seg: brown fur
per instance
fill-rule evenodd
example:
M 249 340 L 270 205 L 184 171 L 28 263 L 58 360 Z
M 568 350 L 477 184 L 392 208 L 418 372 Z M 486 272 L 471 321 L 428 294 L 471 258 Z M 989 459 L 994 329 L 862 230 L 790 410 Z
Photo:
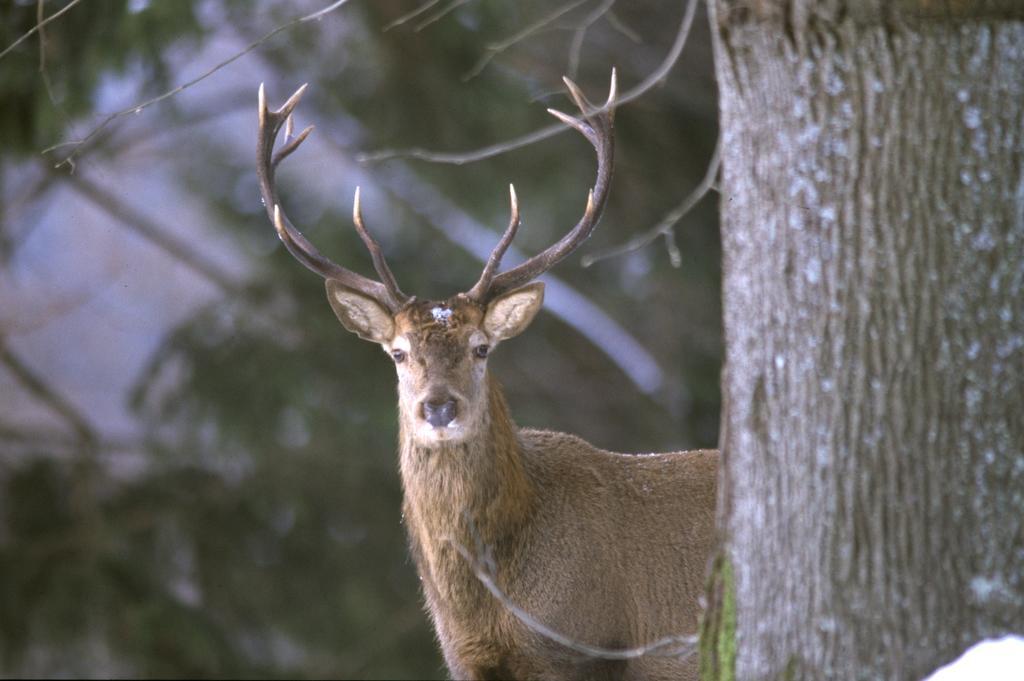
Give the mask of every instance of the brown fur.
M 496 582 L 508 599 L 551 628 L 582 644 L 618 649 L 637 647 L 670 635 L 697 632 L 698 600 L 713 536 L 717 452 L 705 451 L 629 456 L 603 451 L 570 434 L 516 428 L 499 387 L 484 371 L 475 390 L 468 337 L 479 329 L 486 310 L 459 298 L 442 303 L 453 311 L 443 324 L 430 312 L 438 303 L 416 302 L 395 316 L 395 334 L 410 341 L 407 374 L 400 374 L 400 469 L 404 492 L 404 517 L 431 618 L 453 679 L 697 679 L 696 660 L 648 656 L 626 660 L 607 660 L 582 654 L 533 632 L 485 588 L 457 547 L 461 546 L 491 566 Z M 465 439 L 453 442 L 425 442 L 416 438 L 416 396 L 442 386 L 485 402 Z
M 362 226 L 357 189 L 353 219 L 381 281 L 372 281 L 326 259 L 293 227 L 279 206 L 274 181 L 276 163 L 305 139 L 310 127 L 274 154 L 275 139 L 300 99 L 304 85 L 279 109 L 271 111 L 260 88 L 257 174 L 266 209 L 287 249 L 304 265 L 325 278 L 329 303 L 343 325 L 361 338 L 380 344 L 395 360 L 399 382 L 400 460 L 406 524 L 430 613 L 452 676 L 459 679 L 637 679 L 696 679 L 696 661 L 649 655 L 632 659 L 609 659 L 580 653 L 529 628 L 484 587 L 458 549 L 473 551 L 511 602 L 574 643 L 610 649 L 630 649 L 664 637 L 696 632 L 699 593 L 713 534 L 717 453 L 712 451 L 632 456 L 601 451 L 572 435 L 516 428 L 500 391 L 486 372 L 486 350 L 524 330 L 542 305 L 544 284 L 533 281 L 590 237 L 608 198 L 614 152 L 613 119 L 618 87 L 613 69 L 607 102 L 595 111 L 572 81 L 565 82 L 583 118 L 551 113 L 578 131 L 596 148 L 598 169 L 583 217 L 569 233 L 543 251 L 508 270 L 496 273 L 519 224 L 518 200 L 510 186 L 511 220 L 474 287 L 442 303 L 414 300 L 400 291 L 378 245 Z

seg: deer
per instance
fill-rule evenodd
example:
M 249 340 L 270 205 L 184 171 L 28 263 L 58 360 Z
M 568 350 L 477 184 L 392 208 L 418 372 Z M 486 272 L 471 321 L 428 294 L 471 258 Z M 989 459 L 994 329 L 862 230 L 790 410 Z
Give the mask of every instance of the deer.
M 563 79 L 580 117 L 549 109 L 551 114 L 583 135 L 597 153 L 597 175 L 581 219 L 559 241 L 514 267 L 500 272 L 501 262 L 520 225 L 518 197 L 510 184 L 511 219 L 473 287 L 444 300 L 421 299 L 401 292 L 379 245 L 363 223 L 358 187 L 354 195 L 353 224 L 371 257 L 378 279 L 367 278 L 326 258 L 295 228 L 282 209 L 275 183 L 275 168 L 309 136 L 312 126 L 293 136 L 292 114 L 307 86 L 303 85 L 277 110 L 268 109 L 263 84 L 259 91 L 257 177 L 266 212 L 288 253 L 325 280 L 328 302 L 343 327 L 360 338 L 378 344 L 394 364 L 398 382 L 399 471 L 403 492 L 403 517 L 426 608 L 452 679 L 590 680 L 599 679 L 698 679 L 693 649 L 700 611 L 699 600 L 714 539 L 718 451 L 708 450 L 654 454 L 623 454 L 603 451 L 573 434 L 516 427 L 500 385 L 488 371 L 488 359 L 500 344 L 524 332 L 543 305 L 544 284 L 535 280 L 574 251 L 595 229 L 608 199 L 614 154 L 613 123 L 617 89 L 614 69 L 606 104 L 594 107 L 570 79 Z M 280 128 L 285 127 L 285 142 L 275 151 Z

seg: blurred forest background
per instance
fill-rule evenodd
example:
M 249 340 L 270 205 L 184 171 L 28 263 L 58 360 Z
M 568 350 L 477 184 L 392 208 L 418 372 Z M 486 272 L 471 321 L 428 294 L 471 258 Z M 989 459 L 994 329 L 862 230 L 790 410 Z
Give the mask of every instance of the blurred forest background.
M 377 347 L 346 334 L 328 307 L 321 281 L 285 253 L 261 207 L 254 169 L 257 87 L 265 81 L 270 105 L 277 107 L 303 82 L 311 85 L 297 113 L 297 125 L 317 124 L 313 136 L 281 168 L 279 184 L 290 217 L 328 256 L 360 272 L 373 272 L 350 221 L 353 188 L 363 186 L 363 212 L 404 289 L 423 297 L 444 297 L 470 286 L 508 218 L 507 184 L 515 183 L 523 209 L 520 252 L 535 253 L 561 236 L 581 215 L 594 170 L 593 150 L 575 133 L 562 133 L 476 161 L 466 155 L 552 125 L 546 106 L 573 112 L 559 78 L 570 74 L 595 101 L 603 100 L 613 65 L 624 93 L 640 90 L 617 114 L 617 164 L 610 204 L 585 257 L 653 233 L 652 243 L 583 268 L 577 255 L 553 270 L 545 312 L 525 335 L 503 347 L 492 364 L 520 424 L 575 432 L 602 447 L 626 452 L 715 446 L 718 434 L 720 347 L 720 254 L 714 197 L 704 199 L 672 228 L 658 226 L 701 185 L 717 142 L 711 48 L 702 3 L 637 1 L 328 0 L 3 0 L 0 11 L 0 676 L 70 676 L 439 678 L 443 676 L 401 527 L 393 368 Z M 455 154 L 455 159 L 384 158 L 375 151 L 410 148 Z

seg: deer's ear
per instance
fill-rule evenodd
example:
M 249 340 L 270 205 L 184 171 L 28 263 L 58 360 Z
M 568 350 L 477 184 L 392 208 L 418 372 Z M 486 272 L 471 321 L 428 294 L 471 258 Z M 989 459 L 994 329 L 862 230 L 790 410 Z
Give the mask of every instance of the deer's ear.
M 347 287 L 336 280 L 326 279 L 327 294 L 330 305 L 343 326 L 363 339 L 379 343 L 389 343 L 394 335 L 394 322 L 391 313 L 374 299 L 362 293 Z
M 534 282 L 507 292 L 490 302 L 486 311 L 483 324 L 485 332 L 494 340 L 503 340 L 516 336 L 527 328 L 542 305 L 545 285 L 541 282 Z

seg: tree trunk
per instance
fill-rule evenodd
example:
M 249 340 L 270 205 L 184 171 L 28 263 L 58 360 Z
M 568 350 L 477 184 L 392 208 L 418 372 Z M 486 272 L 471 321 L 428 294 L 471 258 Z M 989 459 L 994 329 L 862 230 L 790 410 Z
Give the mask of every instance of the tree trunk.
M 1019 2 L 711 0 L 724 147 L 722 197 L 727 362 L 723 380 L 723 467 L 719 522 L 723 537 L 711 583 L 701 647 L 704 679 L 920 679 L 979 639 L 1024 628 L 1024 31 Z

